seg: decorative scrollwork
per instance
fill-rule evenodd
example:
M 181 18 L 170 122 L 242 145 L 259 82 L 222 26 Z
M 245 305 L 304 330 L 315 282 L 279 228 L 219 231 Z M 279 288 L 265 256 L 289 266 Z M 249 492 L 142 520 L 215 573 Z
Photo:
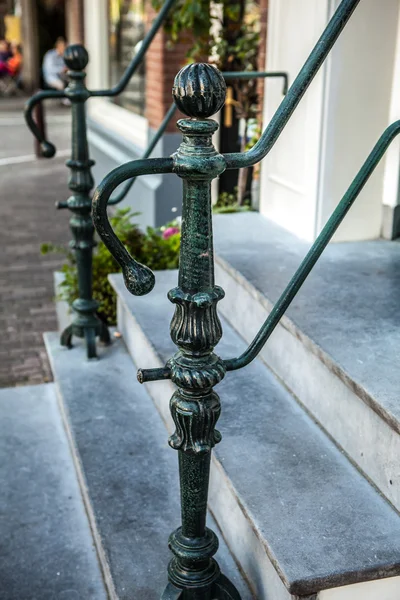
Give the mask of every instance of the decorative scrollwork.
M 221 435 L 219 431 L 215 429 L 221 411 L 219 398 L 217 394 L 212 391 L 208 395 L 197 398 L 186 395 L 182 390 L 178 390 L 173 395 L 170 402 L 170 409 L 176 428 L 176 432 L 169 438 L 169 443 L 172 448 L 186 452 L 193 452 L 196 454 L 210 452 L 215 445 L 221 441 Z
M 169 292 L 168 296 L 171 302 L 177 306 L 171 324 L 171 338 L 178 347 L 188 352 L 195 354 L 200 354 L 212 350 L 222 337 L 222 327 L 216 309 L 217 302 L 224 297 L 224 290 L 216 285 L 211 291 L 205 292 L 198 292 L 194 294 L 186 293 L 179 287 L 175 288 Z
M 178 387 L 193 391 L 206 391 L 218 384 L 224 378 L 226 371 L 224 363 L 217 355 L 213 354 L 208 355 L 206 360 L 202 357 L 196 361 L 196 359 L 191 357 L 186 357 L 179 352 L 167 362 L 167 367 L 170 371 L 170 378 Z

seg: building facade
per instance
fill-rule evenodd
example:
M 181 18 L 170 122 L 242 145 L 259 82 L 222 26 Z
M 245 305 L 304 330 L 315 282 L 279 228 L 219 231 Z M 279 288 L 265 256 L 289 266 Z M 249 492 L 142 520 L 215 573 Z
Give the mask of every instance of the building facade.
M 263 164 L 261 178 L 261 213 L 302 238 L 310 241 L 314 239 L 350 184 L 378 138 L 388 125 L 400 117 L 400 75 L 399 0 L 363 0 L 358 6 L 351 19 L 272 151 Z M 288 70 L 290 85 L 337 6 L 340 0 L 269 0 L 267 67 L 271 70 Z M 335 241 L 376 239 L 382 236 L 391 239 L 399 234 L 398 190 L 399 178 L 399 142 L 395 140 L 337 233 Z M 269 122 L 281 99 L 279 84 L 267 79 L 263 122 Z
M 399 0 L 385 0 L 384 5 L 373 0 L 363 0 L 326 62 L 321 69 L 281 137 L 261 166 L 259 209 L 262 214 L 303 239 L 313 241 L 342 196 L 385 127 L 399 116 L 400 81 Z M 165 33 L 159 32 L 146 57 L 146 72 L 140 71 L 118 105 L 105 99 L 93 99 L 89 104 L 89 137 L 92 156 L 96 160 L 95 175 L 97 181 L 118 164 L 140 157 L 157 129 L 170 105 L 170 92 L 174 76 L 185 61 L 185 46 L 169 49 Z M 100 0 L 84 0 L 85 22 L 85 41 L 91 57 L 88 73 L 88 84 L 93 89 L 113 85 L 137 46 L 154 15 L 149 3 L 126 1 L 127 12 L 121 30 L 116 32 L 116 23 L 122 21 L 116 13 L 124 4 Z M 268 0 L 268 31 L 263 68 L 273 71 L 287 71 L 291 83 L 340 0 Z M 375 239 L 381 237 L 392 239 L 398 235 L 400 228 L 398 203 L 399 163 L 399 142 L 394 142 L 335 236 L 335 241 Z M 161 225 L 180 213 L 180 182 L 168 175 L 139 178 L 126 201 L 139 213 L 141 224 Z M 265 83 L 263 122 L 268 123 L 282 98 L 281 80 L 267 79 Z M 154 156 L 172 154 L 181 138 L 173 123 L 157 146 Z
M 151 138 L 155 134 L 172 102 L 171 91 L 175 74 L 185 63 L 186 46 L 181 44 L 172 49 L 168 47 L 166 34 L 162 31 L 157 34 L 147 53 L 145 65 L 134 77 L 125 92 L 114 101 L 103 98 L 93 98 L 88 105 L 89 140 L 91 155 L 96 162 L 94 173 L 96 181 L 100 181 L 111 169 L 125 162 L 141 158 Z M 89 52 L 90 60 L 87 71 L 88 86 L 92 89 L 107 88 L 115 84 L 132 57 L 155 14 L 147 2 L 126 2 L 126 13 L 122 15 L 118 12 L 124 9 L 124 3 L 114 3 L 107 0 L 84 0 L 85 44 Z M 181 214 L 181 182 L 172 175 L 155 175 L 138 178 L 123 204 L 138 212 L 137 221 L 142 225 L 161 225 Z M 158 144 L 152 156 L 170 155 L 178 147 L 181 137 L 176 131 L 175 121 L 169 127 Z

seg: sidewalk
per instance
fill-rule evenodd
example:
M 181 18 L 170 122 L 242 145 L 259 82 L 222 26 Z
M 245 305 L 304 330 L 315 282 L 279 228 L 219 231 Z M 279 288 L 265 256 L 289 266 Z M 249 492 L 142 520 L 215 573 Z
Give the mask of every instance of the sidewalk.
M 69 110 L 54 106 L 46 112 L 48 136 L 63 156 L 49 160 L 35 158 L 33 139 L 25 124 L 22 115 L 24 99 L 0 100 L 0 253 L 2 257 L 0 268 L 0 387 L 40 383 L 49 380 L 51 376 L 42 337 L 42 332 L 55 330 L 57 326 L 53 296 L 53 271 L 60 267 L 63 258 L 56 255 L 41 256 L 40 249 L 42 242 L 48 241 L 59 244 L 67 244 L 70 238 L 68 222 L 69 216 L 68 211 L 56 211 L 55 201 L 68 198 L 67 180 L 68 170 L 65 165 L 65 151 L 70 148 Z

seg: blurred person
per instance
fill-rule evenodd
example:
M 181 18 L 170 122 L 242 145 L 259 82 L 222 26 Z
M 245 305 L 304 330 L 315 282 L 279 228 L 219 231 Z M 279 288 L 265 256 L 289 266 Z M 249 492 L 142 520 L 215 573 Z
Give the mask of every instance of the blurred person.
M 0 62 L 0 96 L 9 96 L 17 94 L 19 89 L 21 88 L 21 78 L 22 56 L 21 47 L 15 42 L 9 43 L 9 57 L 4 61 Z
M 10 58 L 11 54 L 8 42 L 5 40 L 0 40 L 0 63 L 4 63 Z
M 11 55 L 8 42 L 5 40 L 0 40 L 0 76 L 8 75 L 9 73 L 7 66 L 7 62 Z
M 23 57 L 22 59 L 22 53 L 21 46 L 16 42 L 10 42 L 10 48 L 11 54 L 10 58 L 6 61 L 6 65 L 9 73 L 12 77 L 16 77 L 21 70 Z
M 53 89 L 60 90 L 64 90 L 67 84 L 67 80 L 66 73 L 67 69 L 63 57 L 66 46 L 66 42 L 63 37 L 59 37 L 56 42 L 54 48 L 46 53 L 43 60 L 42 71 L 45 85 Z

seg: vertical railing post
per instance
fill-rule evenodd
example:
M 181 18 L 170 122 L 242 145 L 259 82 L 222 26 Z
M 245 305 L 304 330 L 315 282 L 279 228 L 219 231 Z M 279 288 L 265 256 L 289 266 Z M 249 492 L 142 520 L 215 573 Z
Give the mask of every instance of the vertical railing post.
M 93 222 L 102 240 L 122 267 L 125 284 L 133 295 L 142 295 L 151 291 L 154 281 L 146 268 L 131 257 L 113 231 L 107 216 L 107 204 L 115 188 L 127 179 L 148 173 L 175 172 L 183 181 L 183 205 L 178 286 L 168 293 L 169 300 L 176 305 L 171 325 L 171 337 L 178 350 L 163 369 L 139 370 L 138 379 L 142 382 L 169 378 L 176 384 L 177 388 L 169 404 L 176 429 L 169 441 L 171 447 L 178 451 L 179 464 L 182 525 L 170 535 L 169 544 L 173 556 L 168 569 L 169 582 L 162 596 L 162 600 L 240 600 L 240 596 L 234 585 L 222 574 L 214 556 L 218 548 L 218 537 L 206 525 L 208 492 L 212 449 L 222 438 L 216 427 L 220 412 L 220 400 L 213 388 L 224 378 L 226 370 L 223 360 L 212 351 L 222 337 L 222 328 L 217 313 L 217 304 L 224 296 L 223 289 L 215 285 L 212 224 L 211 182 L 225 170 L 226 160 L 212 145 L 212 136 L 218 128 L 217 122 L 208 118 L 221 109 L 225 101 L 226 85 L 223 76 L 215 67 L 205 64 L 192 64 L 182 69 L 175 79 L 173 94 L 176 105 L 188 118 L 178 121 L 178 126 L 183 135 L 183 140 L 177 152 L 170 159 L 151 159 L 134 161 L 116 169 L 106 177 L 95 192 L 92 205 Z
M 73 213 L 70 220 L 70 226 L 74 239 L 70 244 L 75 252 L 78 274 L 79 298 L 74 301 L 72 305 L 75 317 L 71 325 L 66 328 L 61 336 L 61 344 L 67 347 L 71 347 L 72 336 L 85 338 L 88 358 L 96 358 L 96 335 L 105 343 L 110 343 L 110 337 L 107 327 L 99 318 L 96 313 L 99 305 L 97 301 L 92 298 L 92 255 L 95 244 L 94 237 L 94 228 L 91 217 L 91 198 L 90 193 L 94 184 L 91 169 L 95 162 L 89 158 L 86 125 L 85 102 L 91 96 L 84 83 L 85 75 L 84 71 L 88 62 L 88 54 L 83 45 L 70 45 L 65 51 L 64 60 L 68 68 L 69 83 L 65 91 L 65 96 L 70 100 L 72 112 L 72 150 L 71 157 L 66 163 L 71 172 L 68 185 L 72 194 L 65 203 L 59 203 L 60 208 L 66 207 Z
M 211 600 L 222 597 L 240 598 L 230 582 L 221 579 L 219 567 L 213 557 L 218 548 L 218 538 L 206 525 L 207 503 L 212 447 L 222 439 L 215 427 L 220 414 L 220 400 L 212 388 L 221 381 L 225 374 L 224 362 L 212 352 L 222 335 L 222 329 L 217 313 L 217 302 L 225 296 L 223 290 L 215 285 L 212 228 L 211 182 L 225 170 L 225 161 L 212 145 L 212 136 L 219 127 L 215 120 L 207 119 L 222 107 L 225 101 L 226 85 L 221 73 L 210 65 L 198 64 L 184 68 L 176 77 L 173 92 L 175 103 L 183 113 L 193 118 L 180 120 L 177 125 L 183 135 L 183 141 L 174 157 L 174 170 L 183 180 L 183 199 L 181 244 L 178 287 L 170 291 L 168 297 L 176 306 L 171 325 L 171 337 L 179 350 L 169 362 L 172 380 L 178 387 L 171 400 L 170 407 L 176 430 L 169 443 L 179 454 L 182 526 L 170 536 L 169 545 L 174 556 L 169 567 L 169 586 L 163 598 L 171 598 L 171 591 L 188 600 Z M 221 596 L 223 584 L 230 590 L 230 596 Z

